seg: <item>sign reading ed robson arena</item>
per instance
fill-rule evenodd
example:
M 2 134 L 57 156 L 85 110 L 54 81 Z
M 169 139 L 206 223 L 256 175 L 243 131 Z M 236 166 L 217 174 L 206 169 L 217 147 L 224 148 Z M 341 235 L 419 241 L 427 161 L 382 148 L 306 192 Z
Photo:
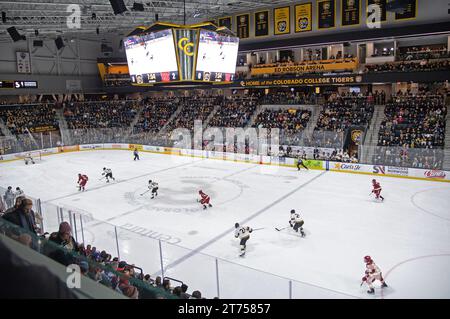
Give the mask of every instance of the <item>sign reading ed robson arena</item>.
M 251 80 L 241 81 L 239 86 L 243 87 L 266 86 L 281 86 L 286 85 L 290 86 L 301 85 L 331 85 L 336 84 L 359 83 L 363 80 L 361 76 L 331 76 L 329 77 L 308 77 L 304 78 L 284 79 L 260 80 Z

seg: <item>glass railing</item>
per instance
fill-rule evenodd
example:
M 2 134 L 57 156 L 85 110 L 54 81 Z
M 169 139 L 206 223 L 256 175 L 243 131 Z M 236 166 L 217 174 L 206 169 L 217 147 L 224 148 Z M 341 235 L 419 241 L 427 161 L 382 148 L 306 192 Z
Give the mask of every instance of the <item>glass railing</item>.
M 152 281 L 157 277 L 174 279 L 178 282 L 185 283 L 194 290 L 202 291 L 202 296 L 209 298 L 215 297 L 236 299 L 259 298 L 281 298 L 285 299 L 294 298 L 358 298 L 358 297 L 305 283 L 248 267 L 159 239 L 149 238 L 145 233 L 97 220 L 93 216 L 96 212 L 88 212 L 72 207 L 63 207 L 33 199 L 33 211 L 42 212 L 43 220 L 43 225 L 39 225 L 41 234 L 47 233 L 46 238 L 51 234 L 57 233 L 61 222 L 66 222 L 70 224 L 75 241 L 84 247 L 90 245 L 97 248 L 98 252 L 103 251 L 121 261 L 126 261 L 128 265 L 134 265 L 143 271 L 142 275 L 149 274 Z M 123 273 L 112 270 L 110 262 L 96 262 L 74 251 L 68 252 L 63 248 L 37 236 L 32 235 L 39 244 L 37 246 L 41 253 L 48 255 L 50 251 L 57 251 L 49 256 L 76 263 L 86 259 L 92 268 L 98 267 L 102 271 L 96 277 L 100 283 L 110 286 L 114 286 L 114 281 L 106 278 L 123 277 Z M 169 292 L 152 286 L 136 277 L 129 278 L 130 284 L 140 289 L 140 297 L 147 296 L 154 298 L 174 298 Z M 0 187 L 0 192 L 4 195 L 5 188 Z M 23 231 L 13 226 L 19 233 Z
M 117 265 L 112 262 L 104 260 L 95 260 L 90 256 L 85 255 L 80 248 L 82 243 L 71 245 L 69 241 L 60 244 L 61 240 L 57 232 L 47 233 L 39 232 L 38 234 L 24 229 L 10 222 L 4 218 L 0 218 L 0 233 L 12 239 L 17 241 L 39 253 L 67 267 L 71 267 L 75 265 L 83 269 L 83 274 L 100 284 L 104 285 L 119 293 L 131 298 L 140 299 L 150 298 L 177 299 L 174 295 L 161 288 L 154 287 L 150 284 L 140 279 L 141 275 L 138 268 L 131 265 L 126 265 L 123 270 L 117 269 Z M 75 287 L 82 290 L 84 287 Z M 133 295 L 128 293 L 134 290 Z M 68 276 L 73 272 L 68 271 Z M 128 289 L 135 286 L 136 289 Z M 50 215 L 45 214 L 46 217 Z

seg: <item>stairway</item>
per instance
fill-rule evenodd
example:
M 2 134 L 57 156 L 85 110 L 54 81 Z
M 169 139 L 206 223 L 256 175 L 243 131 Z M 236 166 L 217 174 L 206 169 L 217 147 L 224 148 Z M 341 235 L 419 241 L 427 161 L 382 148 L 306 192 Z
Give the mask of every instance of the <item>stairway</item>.
M 450 99 L 447 99 L 447 110 L 446 123 L 446 127 L 444 145 L 444 161 L 443 166 L 444 170 L 450 170 L 450 114 L 449 105 Z
M 11 132 L 4 122 L 3 119 L 0 118 L 0 130 L 3 134 L 5 136 L 11 139 L 17 140 L 16 136 Z
M 385 117 L 384 110 L 385 112 L 385 105 L 375 105 L 374 112 L 369 128 L 368 132 L 366 132 L 363 144 L 363 151 L 361 155 L 361 159 L 360 162 L 365 163 L 370 163 L 375 151 L 375 147 L 377 146 L 378 140 L 378 136 L 381 124 Z
M 307 125 L 303 132 L 303 139 L 307 138 L 311 140 L 312 140 L 312 136 L 318 120 L 322 107 L 319 105 L 315 105 L 310 108 L 308 108 L 312 113 Z
M 68 130 L 68 125 L 63 113 L 63 109 L 56 109 L 56 115 L 59 125 L 61 136 L 62 141 L 63 145 L 72 145 L 72 141 L 69 129 Z
M 165 124 L 160 130 L 157 134 L 158 137 L 162 137 L 166 136 L 167 127 L 176 119 L 183 109 L 184 107 L 184 103 L 181 103 L 179 107 L 177 109 L 170 117 Z
M 140 101 L 139 102 L 140 104 L 134 119 L 133 120 L 130 124 L 129 128 L 125 131 L 124 140 L 125 141 L 126 141 L 130 140 L 130 136 L 133 132 L 134 127 L 138 122 L 143 111 L 145 107 L 145 104 Z
M 16 151 L 20 152 L 24 151 L 23 147 L 22 146 L 19 142 L 17 138 L 9 129 L 4 122 L 3 119 L 0 118 L 0 131 L 2 132 L 6 139 L 12 140 L 16 146 L 17 147 Z
M 265 110 L 266 106 L 264 105 L 260 105 L 258 104 L 256 109 L 255 111 L 250 118 L 245 127 L 246 128 L 252 127 L 254 124 L 256 120 L 258 115 Z
M 223 105 L 222 103 L 217 105 L 216 105 L 211 112 L 207 117 L 203 123 L 203 130 L 205 130 L 208 126 L 210 121 L 213 117 L 219 110 Z

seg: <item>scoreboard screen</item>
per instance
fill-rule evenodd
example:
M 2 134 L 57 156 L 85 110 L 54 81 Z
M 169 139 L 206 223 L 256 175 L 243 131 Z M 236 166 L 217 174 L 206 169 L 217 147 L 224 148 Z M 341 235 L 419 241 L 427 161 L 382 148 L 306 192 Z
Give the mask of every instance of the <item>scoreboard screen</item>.
M 219 30 L 215 25 L 205 23 L 205 29 L 195 25 L 190 26 L 159 23 L 145 29 L 139 28 L 122 40 L 126 53 L 128 67 L 132 85 L 150 85 L 158 83 L 183 82 L 202 82 L 207 83 L 230 82 L 234 81 L 239 42 L 239 38 L 225 28 Z
M 37 89 L 38 87 L 38 82 L 36 81 L 15 81 L 7 80 L 5 81 L 0 81 L 0 88 L 7 89 Z
M 176 56 L 172 29 L 167 29 L 162 31 L 141 35 L 128 37 L 124 41 L 124 45 L 126 52 L 130 75 L 132 84 L 146 84 L 158 82 L 169 82 L 179 80 L 178 66 Z
M 216 32 L 201 29 L 199 41 L 196 68 L 196 80 L 205 81 L 215 81 L 224 82 L 233 81 L 235 77 L 236 60 L 237 60 L 239 42 L 239 38 L 226 35 L 221 35 Z

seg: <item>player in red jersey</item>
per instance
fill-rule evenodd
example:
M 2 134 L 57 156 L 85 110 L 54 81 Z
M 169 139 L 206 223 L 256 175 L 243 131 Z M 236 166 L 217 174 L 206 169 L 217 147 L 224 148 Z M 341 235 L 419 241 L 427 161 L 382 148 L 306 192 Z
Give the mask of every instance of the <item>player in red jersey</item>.
M 366 256 L 364 257 L 364 261 L 366 264 L 366 268 L 365 275 L 362 279 L 361 286 L 365 281 L 369 288 L 370 289 L 366 292 L 373 295 L 374 293 L 374 288 L 372 284 L 375 280 L 379 280 L 382 284 L 381 287 L 383 288 L 388 287 L 383 278 L 382 273 L 380 269 L 374 262 L 370 256 Z
M 373 188 L 372 193 L 374 193 L 377 199 L 381 198 L 382 202 L 384 199 L 384 198 L 385 197 L 381 196 L 381 191 L 382 189 L 379 182 L 377 182 L 374 178 L 372 181 Z
M 212 206 L 210 203 L 210 199 L 209 195 L 205 194 L 201 189 L 199 192 L 199 194 L 201 197 L 201 199 L 199 201 L 203 206 L 204 209 L 207 209 L 207 204 L 209 207 L 213 207 Z
M 85 191 L 85 186 L 88 180 L 88 176 L 80 173 L 79 175 L 78 173 L 78 183 L 79 191 Z

